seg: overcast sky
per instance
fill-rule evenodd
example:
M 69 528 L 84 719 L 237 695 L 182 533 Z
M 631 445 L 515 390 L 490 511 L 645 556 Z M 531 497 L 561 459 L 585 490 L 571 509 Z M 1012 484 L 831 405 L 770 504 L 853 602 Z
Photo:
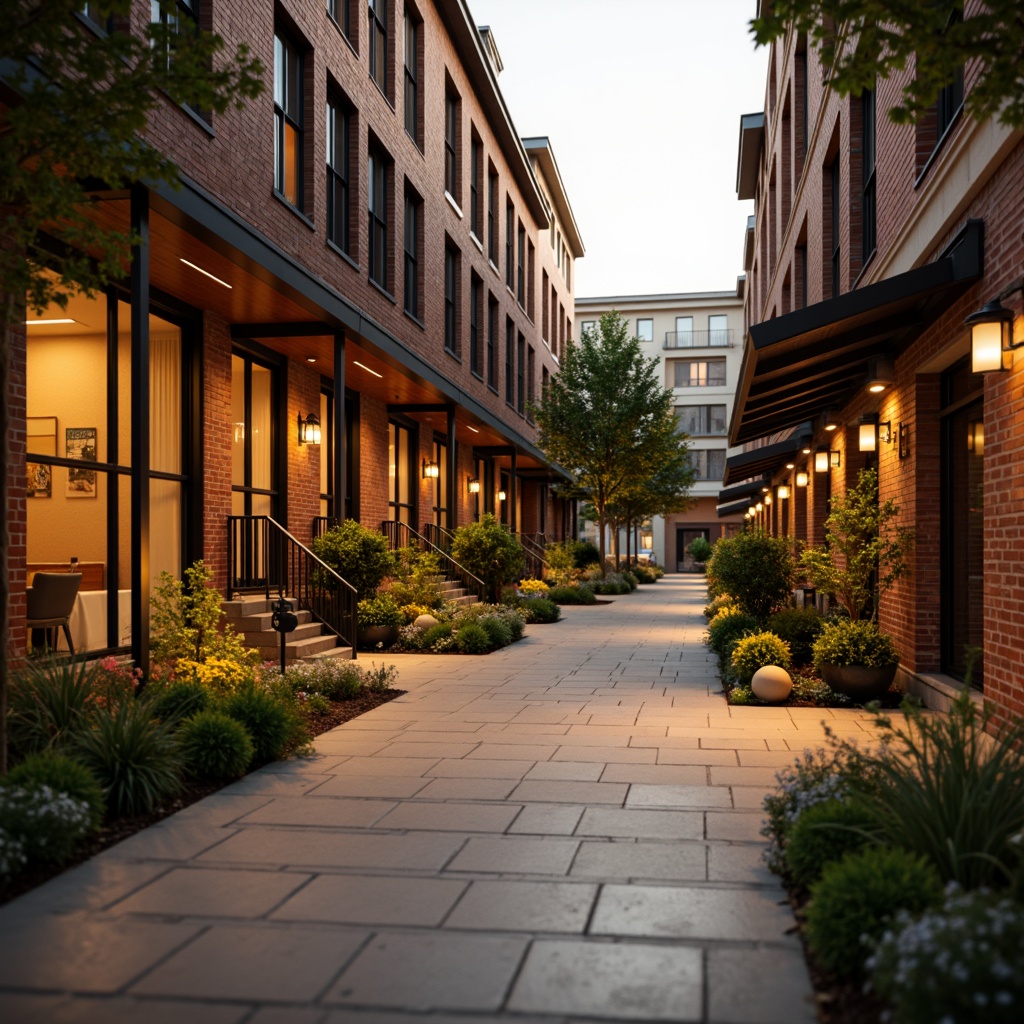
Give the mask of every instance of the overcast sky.
M 743 232 L 754 203 L 737 201 L 735 187 L 740 114 L 763 110 L 768 50 L 755 50 L 746 25 L 757 9 L 755 0 L 467 0 L 477 24 L 490 26 L 505 67 L 498 81 L 520 136 L 549 136 L 586 249 L 586 257 L 577 264 L 574 288 L 577 297 L 733 289 L 742 269 Z

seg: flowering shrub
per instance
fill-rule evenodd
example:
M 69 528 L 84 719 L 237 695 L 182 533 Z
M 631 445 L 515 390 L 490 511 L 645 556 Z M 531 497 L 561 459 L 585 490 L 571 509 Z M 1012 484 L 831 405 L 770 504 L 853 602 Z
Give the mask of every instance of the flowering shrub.
M 87 802 L 55 790 L 43 783 L 29 786 L 8 785 L 0 788 L 0 877 L 14 876 L 30 861 L 61 864 L 70 856 L 76 842 L 91 830 L 93 815 Z
M 525 579 L 520 581 L 518 588 L 521 595 L 528 596 L 532 595 L 545 596 L 549 593 L 549 587 L 547 583 L 542 580 L 532 579 Z
M 883 934 L 873 955 L 867 959 L 871 987 L 891 1002 L 895 1024 L 971 1024 L 983 1020 L 988 1024 L 1017 1024 L 1024 1016 L 1024 907 L 1008 899 L 998 899 L 986 891 L 964 892 L 955 885 L 948 887 L 942 908 L 926 911 L 918 920 L 903 910 Z
M 193 681 L 198 682 L 214 694 L 224 696 L 234 693 L 241 686 L 254 681 L 256 674 L 251 663 L 241 662 L 225 657 L 211 656 L 204 664 L 187 659 L 179 659 L 175 665 L 174 677 L 178 681 Z
M 760 632 L 740 638 L 733 646 L 731 656 L 731 666 L 737 677 L 743 683 L 748 683 L 759 669 L 767 665 L 774 665 L 784 668 L 789 668 L 791 664 L 790 649 L 788 644 L 772 632 Z
M 141 669 L 112 657 L 106 657 L 94 666 L 91 671 L 94 704 L 100 708 L 115 707 L 134 697 L 142 680 L 143 673 Z

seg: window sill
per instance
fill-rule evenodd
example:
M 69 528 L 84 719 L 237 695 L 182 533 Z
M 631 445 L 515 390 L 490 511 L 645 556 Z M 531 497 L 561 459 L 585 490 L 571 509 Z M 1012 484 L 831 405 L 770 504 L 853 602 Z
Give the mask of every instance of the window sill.
M 211 123 L 197 111 L 191 107 L 185 104 L 175 104 L 181 112 L 191 120 L 211 138 L 217 138 L 216 132 Z
M 482 382 L 484 381 L 483 375 L 475 370 L 471 369 L 471 375 L 478 380 Z
M 421 157 L 425 156 L 421 141 L 408 131 L 406 127 L 405 132 L 407 136 L 413 143 Z
M 444 195 L 449 204 L 461 220 L 465 217 L 460 206 L 456 200 L 446 188 Z
M 404 308 L 403 312 L 406 318 L 408 319 L 418 326 L 423 331 L 427 330 L 424 322 L 408 310 Z
M 358 58 L 359 55 L 354 42 L 345 32 L 343 28 L 331 14 L 325 10 L 328 19 L 337 31 L 340 36 L 351 50 L 354 56 Z
M 462 358 L 458 353 L 451 349 L 446 346 L 444 350 L 445 354 L 456 362 L 461 365 L 462 363 Z
M 473 243 L 476 247 L 482 254 L 484 251 L 484 246 L 482 240 L 478 238 L 475 232 L 470 228 L 470 238 Z
M 311 230 L 316 231 L 315 224 L 282 193 L 275 188 L 273 191 L 273 196 L 294 215 L 306 225 Z
M 347 263 L 353 269 L 357 271 L 361 269 L 359 264 L 343 249 L 329 238 L 326 243 L 329 249 L 330 249 Z
M 494 274 L 500 278 L 500 270 L 497 264 L 488 256 L 488 264 Z
M 944 149 L 946 142 L 957 128 L 963 118 L 963 104 L 954 115 L 946 129 L 936 143 L 920 173 L 915 180 L 913 187 L 915 191 L 921 186 Z
M 392 304 L 397 305 L 397 301 L 394 295 L 388 291 L 384 286 L 371 277 L 368 277 L 368 281 L 371 286 L 389 300 Z
M 488 382 L 487 386 L 488 390 L 497 396 L 499 394 L 497 386 Z
M 393 113 L 395 113 L 395 106 L 385 91 L 373 76 L 368 74 L 370 80 L 376 89 Z
M 877 245 L 866 258 L 855 280 L 852 282 L 850 291 L 852 291 L 858 288 L 860 284 L 877 253 Z

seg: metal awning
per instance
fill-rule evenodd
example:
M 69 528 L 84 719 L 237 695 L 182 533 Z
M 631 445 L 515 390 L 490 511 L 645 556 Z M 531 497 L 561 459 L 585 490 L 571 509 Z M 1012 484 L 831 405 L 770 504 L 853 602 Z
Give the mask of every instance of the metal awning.
M 983 221 L 970 219 L 938 260 L 879 282 L 750 327 L 729 432 L 729 445 L 738 445 L 778 433 L 814 417 L 827 407 L 842 408 L 865 380 L 872 360 L 897 357 L 958 295 L 981 276 L 983 265 Z
M 770 484 L 770 478 L 765 477 L 747 480 L 722 489 L 719 493 L 716 510 L 719 518 L 745 513 L 748 509 L 753 498 L 760 499 L 764 488 Z
M 724 504 L 719 504 L 716 509 L 718 518 L 723 518 L 748 512 L 750 504 L 750 498 L 739 500 Z
M 770 479 L 781 465 L 789 461 L 803 447 L 805 440 L 813 434 L 813 425 L 808 421 L 798 426 L 791 436 L 783 440 L 739 453 L 727 458 L 723 482 L 729 484 L 738 481 L 744 481 L 756 476 Z

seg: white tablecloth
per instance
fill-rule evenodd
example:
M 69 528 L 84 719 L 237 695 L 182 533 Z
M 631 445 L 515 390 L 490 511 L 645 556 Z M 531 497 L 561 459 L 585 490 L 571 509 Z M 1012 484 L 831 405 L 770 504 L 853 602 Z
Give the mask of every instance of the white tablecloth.
M 108 644 L 107 635 L 107 590 L 94 591 L 79 591 L 69 621 L 69 626 L 77 653 L 105 648 Z M 118 621 L 117 642 L 119 646 L 128 646 L 131 641 L 131 613 L 130 606 L 131 590 L 118 590 Z M 62 641 L 58 637 L 58 647 Z

